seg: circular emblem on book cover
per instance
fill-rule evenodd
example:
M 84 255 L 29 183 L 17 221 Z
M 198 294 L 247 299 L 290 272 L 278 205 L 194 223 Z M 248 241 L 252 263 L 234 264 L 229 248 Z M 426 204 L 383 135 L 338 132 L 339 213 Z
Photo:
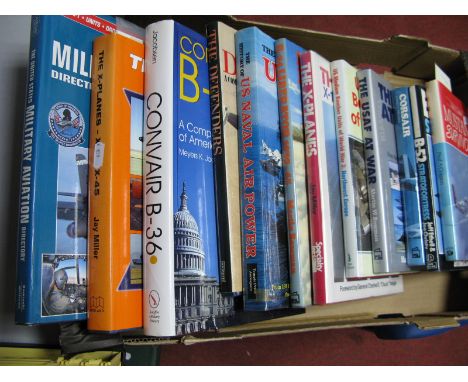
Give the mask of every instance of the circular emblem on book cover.
M 48 135 L 55 141 L 62 146 L 71 147 L 76 146 L 83 142 L 83 134 L 85 127 L 85 123 L 81 112 L 72 104 L 62 102 L 60 103 L 56 103 L 51 109 L 49 113 L 49 128 Z

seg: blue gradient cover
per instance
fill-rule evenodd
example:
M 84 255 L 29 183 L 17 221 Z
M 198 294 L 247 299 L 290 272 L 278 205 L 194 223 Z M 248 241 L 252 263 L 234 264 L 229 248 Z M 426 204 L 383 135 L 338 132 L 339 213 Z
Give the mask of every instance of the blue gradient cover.
M 81 16 L 33 16 L 31 27 L 30 63 L 26 107 L 21 180 L 16 322 L 30 324 L 68 321 L 86 318 L 87 208 L 88 136 L 90 111 L 92 42 L 97 36 L 115 30 L 115 19 L 111 17 Z
M 397 148 L 400 179 L 400 184 L 403 200 L 403 213 L 405 226 L 406 240 L 406 252 L 407 262 L 409 266 L 421 266 L 425 265 L 424 245 L 422 235 L 422 226 L 420 206 L 418 190 L 416 160 L 410 98 L 409 88 L 399 88 L 392 91 L 393 99 L 395 110 L 395 131 Z
M 241 129 L 239 136 L 239 149 L 241 200 L 241 223 L 244 277 L 244 306 L 246 310 L 268 310 L 289 307 L 289 285 L 287 240 L 283 177 L 275 66 L 274 40 L 254 26 L 237 32 L 236 39 L 238 118 Z

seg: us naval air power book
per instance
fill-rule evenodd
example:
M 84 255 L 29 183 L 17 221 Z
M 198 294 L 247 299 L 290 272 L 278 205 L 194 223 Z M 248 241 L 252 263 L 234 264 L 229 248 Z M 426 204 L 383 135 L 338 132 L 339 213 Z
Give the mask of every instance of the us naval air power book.
M 87 198 L 88 142 L 91 84 L 92 41 L 97 37 L 115 30 L 115 19 L 111 17 L 83 16 L 32 16 L 30 51 L 21 171 L 18 250 L 17 261 L 16 323 L 24 324 L 62 322 L 86 318 L 87 260 Z

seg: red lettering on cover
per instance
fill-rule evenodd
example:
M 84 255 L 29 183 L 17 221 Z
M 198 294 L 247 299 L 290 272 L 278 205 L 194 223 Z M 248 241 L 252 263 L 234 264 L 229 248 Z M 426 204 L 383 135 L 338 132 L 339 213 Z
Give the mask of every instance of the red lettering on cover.
M 224 60 L 224 66 L 223 71 L 227 74 L 232 75 L 236 75 L 236 62 L 235 55 L 230 52 L 223 50 Z
M 276 81 L 276 65 L 274 61 L 267 57 L 262 57 L 264 62 L 264 66 L 265 72 L 266 77 L 269 81 L 274 82 Z
M 459 150 L 466 155 L 468 155 L 468 128 L 464 122 L 464 110 L 462 102 L 456 97 L 443 85 L 439 82 L 439 88 L 444 134 L 446 142 L 457 148 Z

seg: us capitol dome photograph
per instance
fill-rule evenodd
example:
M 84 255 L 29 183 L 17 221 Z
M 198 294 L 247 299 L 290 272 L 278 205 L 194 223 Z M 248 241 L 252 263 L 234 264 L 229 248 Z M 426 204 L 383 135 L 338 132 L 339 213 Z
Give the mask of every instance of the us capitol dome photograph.
M 220 294 L 218 279 L 206 274 L 205 269 L 206 256 L 203 247 L 203 243 L 200 236 L 197 222 L 188 209 L 187 202 L 188 198 L 185 181 L 183 183 L 183 189 L 180 196 L 181 202 L 179 209 L 174 215 L 175 289 L 176 321 L 176 335 L 183 335 L 202 330 L 217 329 L 216 319 L 233 314 L 233 296 Z

